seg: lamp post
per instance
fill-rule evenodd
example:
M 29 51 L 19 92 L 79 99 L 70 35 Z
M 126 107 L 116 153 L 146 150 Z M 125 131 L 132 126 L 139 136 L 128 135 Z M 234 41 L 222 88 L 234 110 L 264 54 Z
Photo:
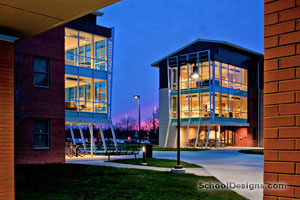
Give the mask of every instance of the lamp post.
M 181 71 L 180 60 L 180 56 L 177 56 L 177 89 L 178 93 L 177 98 L 177 164 L 178 165 L 174 166 L 175 171 L 174 169 L 174 173 L 175 172 L 183 170 L 183 166 L 181 165 L 180 164 L 180 100 L 181 96 L 180 83 L 180 75 Z M 186 171 L 181 171 L 184 172 Z
M 154 107 L 153 110 L 153 134 L 155 134 L 155 113 L 156 107 Z
M 177 98 L 178 98 L 177 103 L 177 164 L 172 170 L 172 172 L 179 173 L 185 173 L 185 171 L 180 163 L 180 100 L 181 96 L 180 83 L 180 75 L 181 71 L 180 60 L 180 56 L 177 57 L 178 62 L 177 67 L 177 89 L 178 93 Z M 199 70 L 197 65 L 195 63 L 193 67 L 193 72 L 191 75 L 191 76 L 193 79 L 197 79 L 199 76 Z
M 145 144 L 142 148 L 143 154 L 143 160 L 142 165 L 147 165 L 146 160 L 146 149 Z
M 128 114 L 124 115 L 126 116 L 126 127 L 127 133 L 128 135 L 128 130 L 129 132 L 128 127 Z
M 139 111 L 138 110 L 139 116 L 139 126 L 138 129 L 139 127 L 138 132 L 139 138 L 139 142 L 141 142 L 140 135 L 141 121 L 140 116 L 141 118 L 140 113 L 140 95 L 134 95 L 133 97 L 136 99 L 138 99 L 138 103 Z

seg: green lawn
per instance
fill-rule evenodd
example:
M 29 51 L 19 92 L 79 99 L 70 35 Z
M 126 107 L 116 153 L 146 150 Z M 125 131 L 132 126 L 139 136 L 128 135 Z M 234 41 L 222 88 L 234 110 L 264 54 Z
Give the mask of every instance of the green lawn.
M 176 160 L 164 159 L 151 158 L 147 158 L 146 162 L 147 164 L 147 166 L 162 167 L 169 168 L 173 168 L 177 163 L 177 161 Z M 142 159 L 116 159 L 118 160 L 114 160 L 106 161 L 107 162 L 113 162 L 126 164 L 141 165 L 142 165 Z M 182 164 L 184 168 L 202 168 L 201 166 L 194 164 L 181 161 L 181 166 Z
M 70 164 L 56 164 L 52 165 L 16 165 L 16 199 L 27 200 L 86 200 L 109 199 L 155 199 L 190 200 L 194 199 L 217 200 L 235 200 L 246 199 L 231 190 L 219 191 L 210 191 L 198 190 L 197 185 L 198 181 L 209 182 L 218 182 L 214 177 L 200 177 L 190 174 L 173 174 L 169 172 L 162 172 L 147 170 L 143 170 L 119 168 L 108 167 Z
M 177 151 L 177 148 L 168 148 L 170 147 L 166 148 L 159 147 L 155 147 L 154 146 L 153 151 Z M 181 151 L 201 151 L 208 150 L 210 149 L 196 148 L 180 148 Z
M 245 150 L 239 150 L 238 152 L 242 153 L 251 154 L 256 154 L 263 155 L 263 149 L 249 149 Z

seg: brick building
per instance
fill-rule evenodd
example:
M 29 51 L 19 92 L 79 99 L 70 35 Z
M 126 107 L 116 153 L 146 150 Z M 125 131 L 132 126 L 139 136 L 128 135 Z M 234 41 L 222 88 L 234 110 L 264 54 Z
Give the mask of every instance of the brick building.
M 289 185 L 286 190 L 264 190 L 264 200 L 300 199 L 300 0 L 265 0 L 265 32 L 264 34 L 265 40 L 264 94 L 264 183 L 285 183 Z
M 120 0 L 113 0 L 109 1 L 105 0 L 93 0 L 88 3 L 80 2 L 66 1 L 62 2 L 56 0 L 44 2 L 46 1 L 29 1 L 25 3 L 22 1 L 6 1 L 0 0 L 1 5 L 0 12 L 0 18 L 3 19 L 0 23 L 1 30 L 0 39 L 0 151 L 2 155 L 0 158 L 0 199 L 14 199 L 14 44 L 15 40 L 27 38 L 61 25 L 92 12 L 115 3 Z M 23 72 L 24 68 L 18 68 Z
M 15 163 L 61 163 L 65 161 L 64 150 L 64 126 L 65 122 L 64 103 L 64 76 L 65 72 L 64 67 L 64 27 L 61 26 L 27 39 L 20 40 L 15 43 L 15 92 L 16 96 L 15 117 Z

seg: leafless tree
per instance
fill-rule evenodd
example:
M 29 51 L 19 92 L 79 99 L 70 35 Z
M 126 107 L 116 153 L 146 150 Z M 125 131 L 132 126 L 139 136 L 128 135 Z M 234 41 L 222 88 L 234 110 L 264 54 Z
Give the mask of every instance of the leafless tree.
M 127 130 L 129 131 L 136 130 L 137 126 L 137 121 L 133 118 L 129 116 L 127 117 L 122 117 L 119 123 L 116 124 L 119 129 L 122 130 Z

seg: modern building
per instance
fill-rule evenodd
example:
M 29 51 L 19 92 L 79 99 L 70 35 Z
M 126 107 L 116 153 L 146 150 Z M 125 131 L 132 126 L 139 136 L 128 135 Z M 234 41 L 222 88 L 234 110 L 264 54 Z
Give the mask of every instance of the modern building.
M 102 13 L 94 13 L 65 24 L 65 110 L 65 119 L 66 125 L 70 130 L 72 138 L 74 144 L 76 144 L 74 129 L 79 130 L 81 140 L 85 151 L 87 151 L 83 131 L 83 127 L 89 129 L 91 136 L 95 125 L 99 130 L 105 150 L 106 148 L 104 134 L 101 127 L 103 125 L 109 125 L 111 129 L 115 147 L 117 146 L 114 130 L 111 119 L 112 81 L 113 57 L 113 37 L 114 29 L 96 25 L 96 16 Z M 93 146 L 95 148 L 95 142 Z
M 263 55 L 253 51 L 223 41 L 201 40 L 199 39 L 178 50 L 152 64 L 153 67 L 158 67 L 160 79 L 159 98 L 159 105 L 160 109 L 159 118 L 160 122 L 159 131 L 159 145 L 173 147 L 176 145 L 177 125 L 178 74 L 177 68 L 180 64 L 180 116 L 181 120 L 180 133 L 180 145 L 185 147 L 190 146 L 197 147 L 206 145 L 211 146 L 262 146 L 262 99 L 263 81 L 262 77 L 263 69 Z
M 76 144 L 75 135 L 73 131 L 75 128 L 79 132 L 83 143 L 84 149 L 87 153 L 86 139 L 83 134 L 82 127 L 88 128 L 90 135 L 89 140 L 94 142 L 93 133 L 95 124 L 100 130 L 104 147 L 106 146 L 101 125 L 110 125 L 112 129 L 112 133 L 115 143 L 115 147 L 117 147 L 111 119 L 112 58 L 113 54 L 113 28 L 107 28 L 96 25 L 96 17 L 103 14 L 96 12 L 74 20 L 66 24 L 29 38 L 15 42 L 15 92 L 16 96 L 15 101 L 15 163 L 65 163 L 65 126 L 68 126 L 71 132 L 73 143 Z M 95 143 L 92 148 L 96 150 Z
M 14 105 L 15 89 L 14 84 L 15 80 L 14 71 L 15 73 L 14 64 L 15 40 L 22 40 L 62 25 L 68 22 L 92 12 L 115 3 L 120 0 L 113 0 L 109 1 L 105 0 L 91 0 L 88 4 L 80 1 L 76 2 L 72 1 L 59 1 L 55 0 L 49 1 L 27 1 L 25 2 L 20 0 L 12 1 L 5 1 L 1 0 L 0 15 L 1 20 L 0 23 L 0 104 L 0 150 L 3 154 L 0 159 L 0 174 L 1 178 L 0 187 L 0 199 L 14 199 L 14 172 L 15 150 L 14 123 L 15 125 Z M 25 141 L 32 143 L 33 136 Z M 24 82 L 24 84 L 34 84 L 31 82 Z M 17 69 L 23 71 L 28 69 L 22 68 Z M 53 105 L 49 107 L 48 111 L 52 109 Z M 63 65 L 61 69 L 65 69 Z M 51 74 L 50 78 L 55 74 Z

